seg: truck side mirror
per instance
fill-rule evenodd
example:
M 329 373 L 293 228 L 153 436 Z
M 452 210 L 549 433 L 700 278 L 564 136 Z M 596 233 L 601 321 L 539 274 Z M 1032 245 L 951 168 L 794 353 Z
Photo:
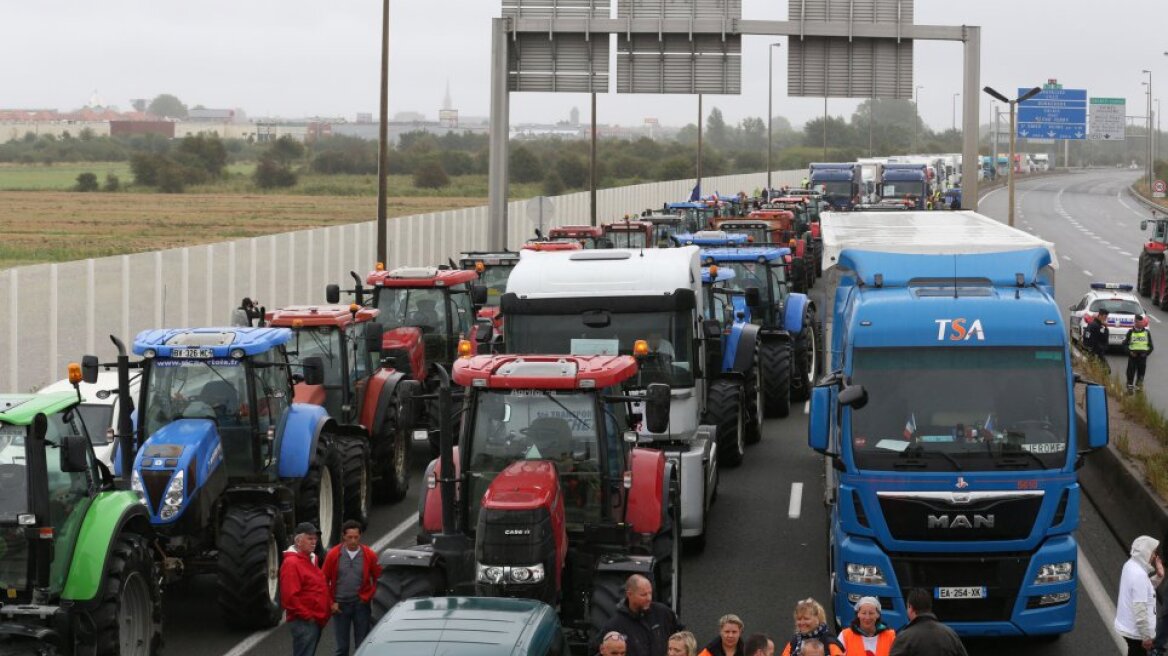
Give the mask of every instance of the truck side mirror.
M 305 357 L 302 362 L 304 377 L 304 384 L 313 386 L 323 384 L 324 380 L 324 367 L 322 359 L 317 356 Z
M 494 336 L 494 328 L 490 319 L 483 318 L 476 320 L 476 327 L 475 340 L 480 344 L 490 343 Z
M 838 401 L 840 405 L 850 407 L 855 410 L 859 410 L 865 406 L 868 400 L 868 394 L 865 388 L 861 385 L 847 385 L 840 390 L 838 394 Z
M 89 384 L 94 384 L 98 381 L 99 371 L 99 361 L 97 357 L 92 355 L 86 355 L 82 357 L 81 365 L 82 371 L 82 381 Z
M 62 473 L 78 473 L 87 471 L 89 465 L 87 455 L 89 444 L 86 436 L 74 434 L 68 434 L 63 437 L 60 452 L 60 461 L 59 466 Z
M 1140 225 L 1140 230 L 1142 231 L 1146 231 L 1148 223 L 1148 221 L 1146 220 L 1141 220 Z
M 748 308 L 757 308 L 761 306 L 761 290 L 757 287 L 747 287 L 744 292 L 745 301 Z
M 813 387 L 810 401 L 808 431 L 808 446 L 819 453 L 827 453 L 829 441 L 829 420 L 831 385 Z
M 337 304 L 340 300 L 340 290 L 339 285 L 334 283 L 326 285 L 326 302 L 329 304 Z
M 1103 386 L 1096 384 L 1087 384 L 1086 389 L 1086 415 L 1088 434 L 1088 449 L 1093 450 L 1103 448 L 1109 443 L 1109 426 L 1108 409 L 1105 390 Z
M 474 306 L 479 307 L 486 304 L 488 296 L 488 291 L 486 285 L 472 284 L 470 288 L 471 299 Z
M 707 340 L 720 340 L 722 335 L 722 328 L 719 321 L 712 319 L 707 319 L 702 322 L 703 337 Z
M 370 352 L 377 353 L 381 351 L 384 332 L 384 325 L 375 322 L 367 324 L 365 335 L 366 349 Z
M 646 389 L 645 414 L 646 429 L 652 433 L 664 433 L 668 431 L 671 399 L 671 390 L 669 385 L 662 383 L 650 383 Z

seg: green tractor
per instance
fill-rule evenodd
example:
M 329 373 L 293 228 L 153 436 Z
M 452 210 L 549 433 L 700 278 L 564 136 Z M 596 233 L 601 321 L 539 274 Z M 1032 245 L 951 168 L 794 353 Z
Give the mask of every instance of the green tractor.
M 153 656 L 161 646 L 161 595 L 158 571 L 149 544 L 152 532 L 146 508 L 137 493 L 116 489 L 110 471 L 97 460 L 81 417 L 79 391 L 38 394 L 0 395 L 0 654 L 12 656 L 85 654 L 99 656 Z M 70 365 L 70 380 L 76 386 L 81 380 L 80 366 Z

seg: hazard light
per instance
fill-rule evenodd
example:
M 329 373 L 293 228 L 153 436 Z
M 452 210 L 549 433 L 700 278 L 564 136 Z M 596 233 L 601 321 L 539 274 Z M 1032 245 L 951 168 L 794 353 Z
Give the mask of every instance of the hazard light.
M 78 385 L 82 380 L 82 374 L 81 365 L 78 363 L 72 362 L 67 365 L 68 379 L 71 385 Z
M 716 280 L 719 270 L 717 265 L 710 265 L 708 268 L 709 275 L 712 280 Z
M 377 262 L 375 266 L 375 270 L 378 271 L 385 271 L 386 268 L 384 262 Z
M 649 353 L 649 347 L 646 340 L 635 340 L 633 348 L 633 354 L 637 357 L 646 357 Z
M 473 346 L 469 340 L 461 339 L 458 343 L 457 351 L 460 358 L 470 358 L 474 352 Z

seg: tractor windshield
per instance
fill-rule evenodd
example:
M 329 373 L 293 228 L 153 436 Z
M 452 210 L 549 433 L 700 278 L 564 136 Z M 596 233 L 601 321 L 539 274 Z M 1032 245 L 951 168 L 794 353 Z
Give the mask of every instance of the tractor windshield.
M 502 293 L 505 293 L 507 281 L 511 273 L 514 268 L 514 264 L 506 265 L 492 265 L 486 266 L 483 272 L 479 273 L 479 282 L 487 288 L 487 306 L 499 306 Z
M 376 306 L 380 311 L 377 320 L 384 325 L 386 331 L 405 326 L 420 328 L 423 335 L 433 333 L 444 334 L 446 330 L 446 316 L 447 312 L 444 288 L 432 287 L 404 288 L 382 287 L 377 289 Z
M 299 364 L 309 357 L 319 357 L 323 364 L 324 387 L 326 400 L 325 406 L 333 417 L 340 417 L 343 400 L 343 374 L 344 354 L 341 340 L 343 332 L 335 326 L 315 326 L 296 329 L 294 355 L 290 354 L 290 361 L 294 364 Z M 300 371 L 294 367 L 292 371 Z
M 659 248 L 674 246 L 673 236 L 683 229 L 680 221 L 677 222 L 662 222 L 654 224 L 653 229 L 652 242 Z
M 634 231 L 626 230 L 610 231 L 606 232 L 606 236 L 611 242 L 613 248 L 629 248 L 636 249 L 648 247 L 645 231 L 638 230 Z
M 581 528 L 587 523 L 598 523 L 601 519 L 601 449 L 598 443 L 599 428 L 605 429 L 605 450 L 611 454 L 623 448 L 618 431 L 607 429 L 611 423 L 605 415 L 598 423 L 596 395 L 591 393 L 536 390 L 485 391 L 477 395 L 473 423 L 469 430 L 469 468 L 471 500 L 480 500 L 498 473 L 517 460 L 549 460 L 557 465 L 568 524 Z M 471 502 L 471 526 L 476 524 L 478 504 Z
M 776 303 L 785 298 L 787 289 L 786 268 L 782 266 L 771 266 L 756 262 L 723 262 L 718 265 L 733 270 L 737 275 L 727 281 L 727 287 L 734 290 L 742 291 L 751 287 L 759 289 L 762 299 L 766 303 Z
M 27 486 L 25 444 L 26 427 L 4 424 L 0 424 L 0 525 L 15 524 L 19 515 L 30 511 L 27 493 Z M 5 576 L 0 572 L 0 587 L 4 587 Z

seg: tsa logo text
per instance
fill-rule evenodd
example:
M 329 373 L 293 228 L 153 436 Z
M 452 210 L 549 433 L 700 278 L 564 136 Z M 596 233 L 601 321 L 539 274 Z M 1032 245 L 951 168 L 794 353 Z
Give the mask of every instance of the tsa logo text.
M 953 319 L 939 319 L 934 321 L 938 326 L 937 341 L 966 341 L 973 339 L 984 342 L 984 333 L 980 319 L 975 319 L 970 324 L 966 318 L 955 318 Z

